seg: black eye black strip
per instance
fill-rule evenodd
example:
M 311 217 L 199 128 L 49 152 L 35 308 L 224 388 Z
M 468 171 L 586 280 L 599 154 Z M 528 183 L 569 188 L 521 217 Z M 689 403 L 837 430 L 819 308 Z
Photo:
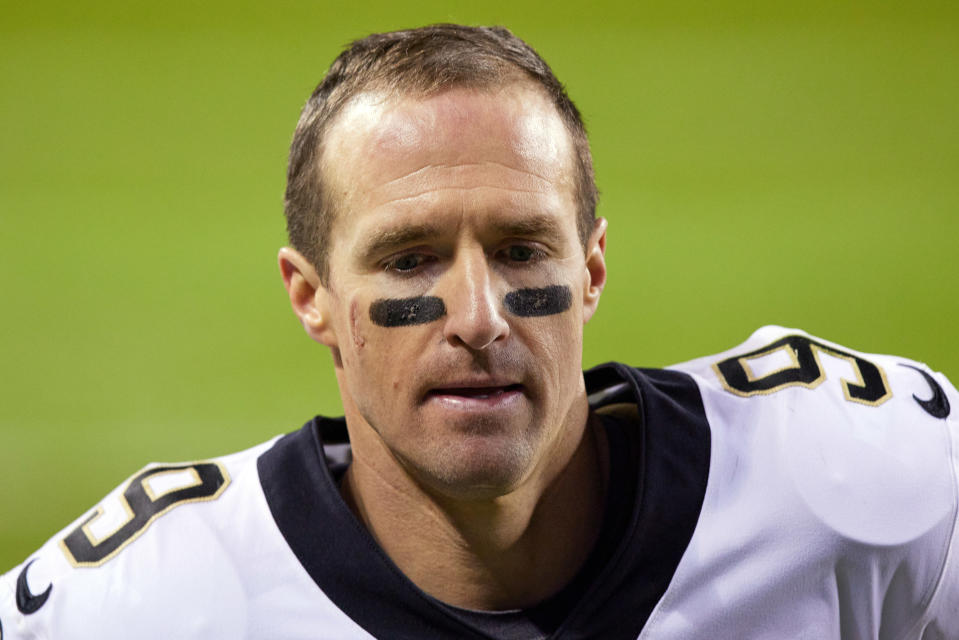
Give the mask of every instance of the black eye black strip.
M 370 307 L 369 315 L 372 322 L 383 327 L 397 327 L 423 324 L 436 320 L 445 315 L 446 309 L 442 299 L 438 297 L 428 296 L 420 296 L 403 299 L 380 299 L 373 302 Z
M 512 291 L 505 296 L 504 303 L 509 312 L 515 315 L 527 317 L 543 316 L 561 313 L 569 309 L 572 302 L 572 295 L 568 286 L 562 285 L 553 285 L 542 288 L 528 288 Z

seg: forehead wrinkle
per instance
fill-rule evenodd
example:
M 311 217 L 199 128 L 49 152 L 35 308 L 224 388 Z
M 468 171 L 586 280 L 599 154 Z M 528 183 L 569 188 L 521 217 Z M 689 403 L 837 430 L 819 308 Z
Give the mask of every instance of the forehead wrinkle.
M 489 189 L 499 192 L 499 197 L 506 207 L 516 208 L 524 196 L 549 197 L 540 203 L 539 207 L 553 208 L 562 206 L 556 198 L 575 200 L 574 187 L 566 177 L 553 181 L 547 177 L 524 169 L 516 169 L 500 162 L 490 161 L 456 165 L 443 165 L 431 164 L 379 185 L 362 196 L 363 201 L 372 207 L 387 207 L 391 205 L 402 205 L 424 200 L 428 202 L 442 198 L 444 193 L 465 195 Z M 477 167 L 490 167 L 494 171 L 478 184 L 474 178 L 469 178 L 465 181 L 473 184 L 458 184 L 454 177 L 448 183 L 441 177 L 437 180 L 434 170 L 458 172 L 465 172 Z M 516 175 L 518 179 L 512 180 L 510 175 L 503 175 L 501 168 Z
M 530 168 L 517 168 L 504 163 L 491 160 L 479 162 L 443 163 L 433 163 L 425 165 L 413 171 L 389 180 L 383 183 L 384 187 L 421 177 L 423 173 L 434 169 L 445 170 L 454 172 L 477 167 L 499 167 L 527 177 L 534 177 L 544 183 L 543 191 L 554 181 L 546 176 L 531 170 Z M 535 192 L 531 188 L 524 191 Z M 497 186 L 501 185 L 498 181 Z
M 457 191 L 467 193 L 487 189 L 507 190 L 513 193 L 518 193 L 541 194 L 545 192 L 531 189 L 507 188 L 500 186 L 486 185 L 466 186 L 454 186 L 439 188 L 427 188 L 417 193 L 400 197 L 387 199 L 381 202 L 380 205 L 395 204 L 417 200 L 444 191 Z

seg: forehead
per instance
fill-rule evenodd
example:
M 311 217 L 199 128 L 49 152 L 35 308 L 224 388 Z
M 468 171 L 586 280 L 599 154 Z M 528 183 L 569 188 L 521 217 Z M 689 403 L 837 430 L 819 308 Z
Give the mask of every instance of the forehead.
M 411 198 L 448 207 L 455 201 L 465 207 L 478 201 L 494 207 L 498 199 L 545 199 L 563 199 L 562 209 L 573 209 L 573 146 L 563 122 L 550 101 L 532 84 L 515 83 L 495 89 L 453 89 L 427 97 L 407 96 L 391 97 L 373 93 L 361 94 L 346 106 L 328 133 L 321 163 L 337 212 L 333 235 L 353 228 L 367 212 L 396 208 Z

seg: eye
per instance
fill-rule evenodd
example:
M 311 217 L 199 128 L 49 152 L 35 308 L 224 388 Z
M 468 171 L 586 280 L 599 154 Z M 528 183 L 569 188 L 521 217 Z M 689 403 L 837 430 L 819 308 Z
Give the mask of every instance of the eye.
M 385 264 L 386 271 L 410 272 L 415 270 L 427 261 L 427 256 L 416 253 L 411 253 L 398 256 Z
M 533 248 L 523 245 L 511 245 L 506 252 L 509 259 L 516 262 L 527 262 L 533 259 L 537 252 Z

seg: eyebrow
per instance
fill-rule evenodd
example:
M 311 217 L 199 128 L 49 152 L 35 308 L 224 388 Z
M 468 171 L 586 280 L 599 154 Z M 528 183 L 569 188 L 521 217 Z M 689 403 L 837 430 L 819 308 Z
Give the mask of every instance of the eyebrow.
M 384 228 L 374 230 L 364 244 L 360 252 L 361 256 L 365 259 L 372 259 L 389 253 L 401 247 L 418 244 L 425 240 L 439 235 L 443 230 L 441 225 L 430 223 L 403 225 L 397 228 Z
M 507 237 L 515 236 L 524 237 L 542 237 L 556 241 L 562 237 L 560 226 L 554 216 L 535 214 L 495 221 L 492 226 L 500 236 Z

